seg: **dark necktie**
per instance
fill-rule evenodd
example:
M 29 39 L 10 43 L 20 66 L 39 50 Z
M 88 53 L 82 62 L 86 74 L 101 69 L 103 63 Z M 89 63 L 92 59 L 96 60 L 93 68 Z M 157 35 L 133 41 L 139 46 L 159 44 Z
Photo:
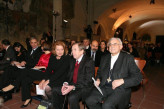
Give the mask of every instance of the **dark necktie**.
M 73 83 L 76 83 L 77 81 L 78 72 L 79 66 L 78 61 L 76 61 L 74 69 L 73 79 Z
M 96 53 L 92 52 L 92 56 L 91 57 L 93 60 L 94 62 L 94 54 Z

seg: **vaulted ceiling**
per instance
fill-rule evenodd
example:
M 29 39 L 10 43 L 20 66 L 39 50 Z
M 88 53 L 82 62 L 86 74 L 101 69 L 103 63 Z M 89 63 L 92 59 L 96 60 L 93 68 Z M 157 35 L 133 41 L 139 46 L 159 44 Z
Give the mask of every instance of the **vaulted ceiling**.
M 128 36 L 130 37 L 134 31 L 141 32 L 141 29 L 143 34 L 144 30 L 148 32 L 155 30 L 161 29 L 161 27 L 162 27 L 164 31 L 164 0 L 154 0 L 155 2 L 155 4 L 150 4 L 150 0 L 111 0 L 102 0 L 101 3 L 97 0 L 95 1 L 97 2 L 95 6 L 96 8 L 100 10 L 95 10 L 95 19 L 99 19 L 98 20 L 105 31 L 106 37 L 112 37 L 116 29 L 121 26 L 124 30 L 124 35 L 126 34 L 130 35 Z M 159 32 L 156 34 L 164 34 L 164 33 L 159 33 Z M 103 8 L 98 8 L 100 7 L 105 7 Z M 156 29 L 154 28 L 155 26 L 156 28 Z M 114 8 L 114 12 L 113 10 Z

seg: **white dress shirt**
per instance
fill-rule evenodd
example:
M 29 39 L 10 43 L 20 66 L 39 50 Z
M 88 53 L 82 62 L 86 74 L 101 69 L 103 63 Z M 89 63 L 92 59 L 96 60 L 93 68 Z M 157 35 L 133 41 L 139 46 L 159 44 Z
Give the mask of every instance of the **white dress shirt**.
M 78 61 L 78 65 L 80 63 L 83 57 L 83 54 L 79 59 L 75 60 Z
M 120 53 L 116 54 L 118 55 L 112 56 L 111 54 L 111 63 L 110 70 L 114 68 L 113 67 L 116 61 L 117 60 Z

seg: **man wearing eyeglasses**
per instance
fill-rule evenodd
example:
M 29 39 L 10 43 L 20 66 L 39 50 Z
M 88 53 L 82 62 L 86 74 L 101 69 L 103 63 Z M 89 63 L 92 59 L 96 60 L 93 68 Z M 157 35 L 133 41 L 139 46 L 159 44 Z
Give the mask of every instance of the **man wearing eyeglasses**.
M 98 70 L 95 85 L 98 86 L 99 86 L 102 91 L 103 95 L 96 89 L 93 89 L 93 90 L 90 96 L 86 99 L 86 103 L 89 108 L 90 109 L 125 109 L 128 105 L 130 100 L 131 92 L 131 87 L 134 86 L 138 85 L 141 81 L 142 80 L 142 76 L 139 69 L 135 64 L 133 56 L 130 55 L 125 52 L 121 51 L 123 46 L 122 45 L 122 41 L 118 38 L 111 38 L 108 43 L 108 49 L 110 53 L 105 55 L 101 58 L 100 66 Z

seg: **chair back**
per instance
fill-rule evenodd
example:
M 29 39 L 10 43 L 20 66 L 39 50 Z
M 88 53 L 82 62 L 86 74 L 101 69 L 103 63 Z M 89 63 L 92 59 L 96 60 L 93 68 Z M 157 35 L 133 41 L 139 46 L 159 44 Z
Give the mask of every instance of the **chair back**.
M 153 57 L 152 56 L 152 52 L 148 52 L 147 54 L 147 58 Z
M 135 60 L 141 60 L 141 58 L 139 57 L 134 57 Z
M 162 55 L 162 53 L 155 53 L 156 60 L 160 60 L 160 59 Z
M 146 60 L 141 60 L 135 59 L 135 62 L 138 67 L 139 68 L 142 73 L 143 71 L 143 69 L 146 63 Z
M 97 76 L 97 72 L 99 67 L 95 67 L 95 78 Z
M 143 98 L 145 96 L 144 85 L 144 83 L 147 83 L 148 80 L 143 70 L 144 67 L 146 63 L 146 60 L 136 60 L 135 58 L 135 62 L 138 67 L 140 70 L 143 76 L 141 83 L 141 84 L 143 91 Z M 144 81 L 145 79 L 145 82 Z

